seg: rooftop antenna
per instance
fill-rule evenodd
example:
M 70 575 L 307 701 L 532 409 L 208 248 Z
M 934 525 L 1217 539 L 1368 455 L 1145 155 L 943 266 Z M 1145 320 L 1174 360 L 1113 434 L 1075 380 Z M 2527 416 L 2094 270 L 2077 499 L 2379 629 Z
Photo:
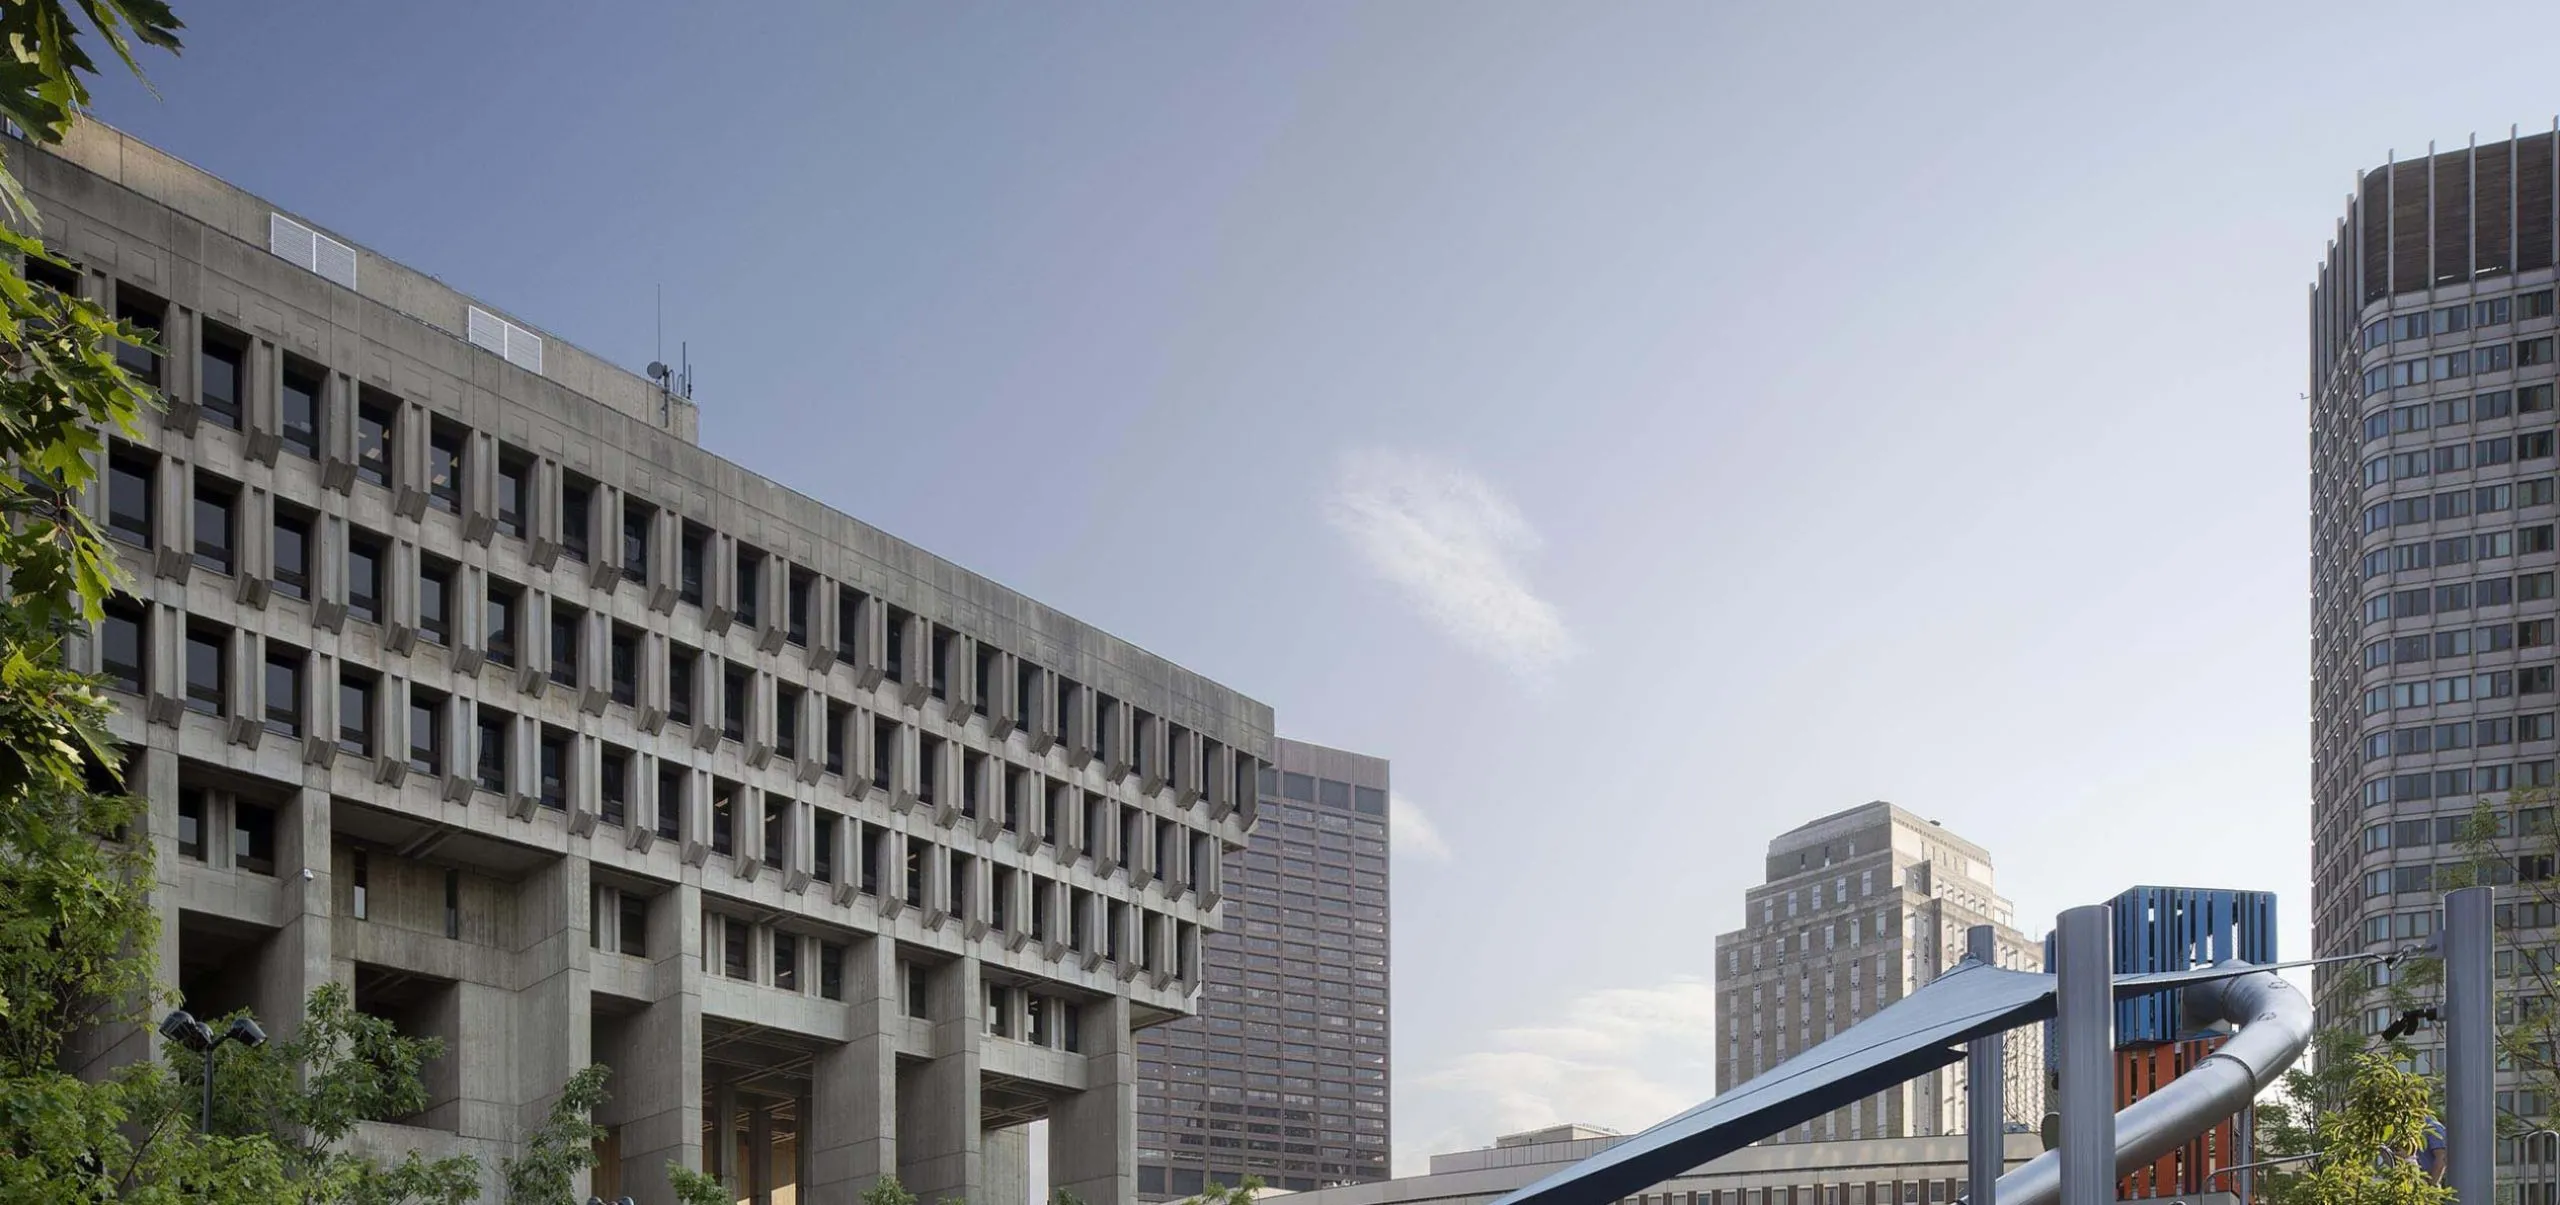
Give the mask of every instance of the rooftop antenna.
M 657 331 L 653 359 L 647 367 L 647 374 L 659 387 L 661 394 L 661 426 L 672 427 L 672 400 L 676 395 L 690 400 L 692 396 L 692 378 L 689 365 L 689 344 L 680 343 L 680 367 L 672 368 L 661 359 L 663 348 L 663 284 L 657 287 Z

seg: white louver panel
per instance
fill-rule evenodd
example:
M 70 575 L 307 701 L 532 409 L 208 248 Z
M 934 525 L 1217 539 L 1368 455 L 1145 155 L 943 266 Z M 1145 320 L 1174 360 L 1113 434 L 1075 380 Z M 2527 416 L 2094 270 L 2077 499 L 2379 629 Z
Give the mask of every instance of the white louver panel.
M 276 256 L 350 289 L 357 288 L 357 256 L 354 249 L 280 213 L 271 215 L 270 250 Z
M 467 336 L 470 342 L 500 355 L 512 363 L 535 373 L 542 372 L 543 341 L 540 336 L 476 306 L 470 306 L 467 318 Z

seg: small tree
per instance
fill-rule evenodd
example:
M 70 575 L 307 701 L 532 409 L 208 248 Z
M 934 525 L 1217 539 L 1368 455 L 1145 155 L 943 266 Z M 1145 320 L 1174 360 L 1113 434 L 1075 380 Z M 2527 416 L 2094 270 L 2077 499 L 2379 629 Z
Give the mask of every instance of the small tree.
M 882 1174 L 859 1196 L 863 1205 L 917 1205 L 917 1199 L 894 1174 Z
M 604 1135 L 604 1129 L 592 1121 L 593 1112 L 610 1098 L 606 1085 L 611 1070 L 602 1064 L 591 1064 L 571 1076 L 554 1103 L 546 1121 L 528 1137 L 523 1154 L 501 1161 L 509 1205 L 575 1205 L 574 1176 L 597 1163 L 596 1145 Z
M 684 1167 L 681 1163 L 670 1161 L 667 1165 L 668 1179 L 680 1205 L 735 1205 L 735 1199 L 718 1177 Z
M 2338 1106 L 2320 1111 L 2310 1131 L 2312 1159 L 2302 1171 L 2270 1174 L 2268 1196 L 2279 1205 L 2446 1205 L 2453 1192 L 2420 1165 L 2436 1110 L 2435 1088 L 2427 1078 L 2399 1069 L 2387 1055 L 2361 1051 L 2346 1057 L 2336 1078 Z

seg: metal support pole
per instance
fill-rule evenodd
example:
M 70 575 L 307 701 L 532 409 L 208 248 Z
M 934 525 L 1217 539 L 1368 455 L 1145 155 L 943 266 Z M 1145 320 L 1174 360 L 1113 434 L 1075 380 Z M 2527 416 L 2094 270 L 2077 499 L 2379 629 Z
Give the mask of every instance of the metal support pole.
M 2494 1109 L 2494 1050 L 2492 964 L 2492 888 L 2475 886 L 2446 894 L 2443 937 L 2445 998 L 2443 1016 L 2446 1068 L 2445 1181 L 2454 1191 L 2456 1205 L 2494 1205 L 2494 1149 L 2497 1121 Z
M 2062 911 L 2056 924 L 2057 1025 L 2060 1103 L 2060 1205 L 2113 1205 L 2116 1199 L 2111 910 L 2103 904 Z
M 1968 1205 L 1996 1205 L 1996 1181 L 2005 1169 L 2005 1075 L 2004 1071 L 2005 1033 L 1995 1033 L 1976 1038 L 1969 1045 L 1967 1060 L 1968 1109 L 1967 1117 Z M 1995 930 L 1991 925 L 1975 925 L 1967 933 L 1967 954 L 1986 966 L 1997 966 Z

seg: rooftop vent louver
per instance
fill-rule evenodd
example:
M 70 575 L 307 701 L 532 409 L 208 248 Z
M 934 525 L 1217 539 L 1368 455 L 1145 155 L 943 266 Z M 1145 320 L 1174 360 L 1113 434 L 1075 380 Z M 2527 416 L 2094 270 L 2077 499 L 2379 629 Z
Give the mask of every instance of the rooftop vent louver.
M 276 256 L 350 289 L 357 288 L 357 257 L 354 249 L 280 213 L 271 214 L 270 251 Z
M 537 335 L 477 306 L 468 308 L 467 337 L 473 344 L 496 353 L 511 362 L 531 372 L 540 373 L 542 369 L 543 339 Z

